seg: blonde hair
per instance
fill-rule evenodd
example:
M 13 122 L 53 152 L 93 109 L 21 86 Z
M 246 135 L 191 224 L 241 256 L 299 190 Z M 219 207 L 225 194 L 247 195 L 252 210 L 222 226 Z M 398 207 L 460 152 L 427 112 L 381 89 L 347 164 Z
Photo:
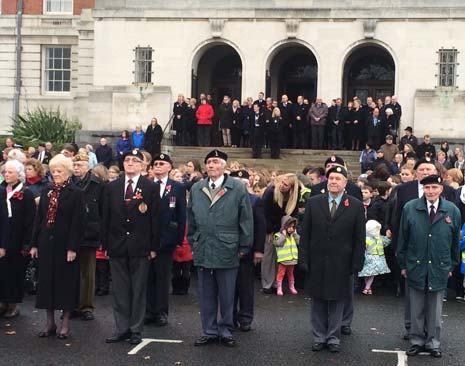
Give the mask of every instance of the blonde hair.
M 274 193 L 274 200 L 278 205 L 280 207 L 284 209 L 286 215 L 292 215 L 296 207 L 297 207 L 299 191 L 299 181 L 296 175 L 292 173 L 288 173 L 280 176 L 275 186 Z M 283 207 L 284 201 L 284 196 L 280 189 L 283 180 L 287 180 L 289 184 L 290 188 L 289 193 L 289 198 L 285 208 Z
M 50 170 L 54 167 L 61 167 L 68 171 L 70 176 L 73 174 L 73 164 L 72 159 L 67 157 L 62 154 L 58 154 L 50 160 L 49 165 Z
M 464 178 L 463 174 L 461 170 L 457 168 L 454 168 L 447 170 L 447 175 L 451 178 L 452 182 L 454 182 L 458 184 L 458 185 L 462 184 L 463 178 Z

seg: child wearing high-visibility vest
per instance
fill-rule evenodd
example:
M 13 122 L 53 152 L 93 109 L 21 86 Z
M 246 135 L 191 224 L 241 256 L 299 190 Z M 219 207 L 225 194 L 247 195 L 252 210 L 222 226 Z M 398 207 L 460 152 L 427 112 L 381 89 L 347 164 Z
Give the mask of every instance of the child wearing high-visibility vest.
M 284 216 L 281 221 L 281 228 L 280 232 L 274 234 L 274 244 L 276 247 L 278 267 L 277 280 L 277 296 L 283 296 L 282 282 L 286 273 L 289 286 L 289 291 L 294 295 L 298 293 L 295 287 L 294 272 L 294 268 L 298 261 L 298 246 L 300 238 L 296 230 L 298 220 L 290 216 Z
M 375 276 L 383 274 L 390 273 L 390 269 L 387 265 L 384 253 L 384 248 L 390 244 L 390 240 L 385 236 L 380 235 L 381 225 L 377 220 L 369 220 L 366 224 L 366 246 L 364 267 L 361 272 L 358 273 L 359 277 L 365 277 L 365 287 L 362 292 L 366 295 L 372 295 L 371 286 L 374 280 Z

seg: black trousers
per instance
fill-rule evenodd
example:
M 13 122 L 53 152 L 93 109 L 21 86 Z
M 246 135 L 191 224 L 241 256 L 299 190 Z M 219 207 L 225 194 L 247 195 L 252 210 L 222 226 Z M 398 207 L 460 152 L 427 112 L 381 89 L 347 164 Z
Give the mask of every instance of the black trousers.
M 311 125 L 311 135 L 312 139 L 311 148 L 314 149 L 322 149 L 323 147 L 325 132 L 325 126 L 317 125 Z
M 172 270 L 172 290 L 173 294 L 187 294 L 190 286 L 190 282 L 191 274 L 190 272 L 192 264 L 192 261 L 186 262 L 179 262 L 173 261 Z
M 273 137 L 275 138 L 270 138 L 270 141 L 271 159 L 279 159 L 280 155 L 281 141 L 279 138 Z
M 169 310 L 169 295 L 171 278 L 172 252 L 158 252 L 156 258 L 151 261 L 149 271 L 147 289 L 147 295 L 146 318 L 149 319 L 154 319 L 160 316 L 168 316 Z
M 236 283 L 235 297 L 233 317 L 235 325 L 242 324 L 252 324 L 254 313 L 254 266 L 251 259 L 246 260 L 241 260 L 238 271 Z
M 211 125 L 198 125 L 197 128 L 197 138 L 198 146 L 203 147 L 209 147 L 211 144 Z
M 238 147 L 240 146 L 242 131 L 240 128 L 232 128 L 231 131 L 231 144 Z
M 293 132 L 294 140 L 294 148 L 297 149 L 304 149 L 306 146 L 306 135 L 305 131 L 298 131 L 294 130 Z
M 264 141 L 264 135 L 258 134 L 253 136 L 253 141 L 252 148 L 253 158 L 260 159 L 262 158 L 262 149 Z
M 343 136 L 344 131 L 344 127 L 343 122 L 339 122 L 338 126 L 333 125 L 332 128 L 331 132 L 332 140 L 332 149 L 338 150 L 342 150 L 344 147 L 344 134 Z
M 101 259 L 96 259 L 96 265 L 95 286 L 96 292 L 100 292 L 107 293 L 109 292 L 110 280 L 110 267 L 109 260 Z

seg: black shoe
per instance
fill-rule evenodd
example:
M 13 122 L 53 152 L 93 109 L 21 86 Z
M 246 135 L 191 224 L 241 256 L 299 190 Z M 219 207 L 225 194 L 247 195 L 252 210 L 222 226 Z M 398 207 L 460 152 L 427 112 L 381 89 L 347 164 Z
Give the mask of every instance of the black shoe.
M 141 343 L 142 342 L 142 338 L 141 333 L 132 333 L 132 334 L 128 342 L 133 345 L 136 345 Z
M 160 315 L 162 316 L 157 316 L 154 321 L 155 325 L 160 327 L 165 326 L 168 324 L 167 316 L 165 315 Z
M 272 294 L 276 293 L 276 289 L 272 287 L 273 288 L 263 288 L 263 293 L 266 294 Z
M 434 358 L 441 358 L 442 356 L 442 354 L 440 350 L 438 349 L 431 349 L 433 350 L 429 350 L 430 356 Z
M 243 323 L 239 325 L 239 329 L 243 332 L 249 332 L 251 329 L 251 325 L 248 323 Z
M 94 320 L 94 316 L 92 312 L 90 311 L 86 311 L 82 313 L 82 320 L 86 321 L 90 321 Z
M 318 352 L 324 349 L 325 345 L 324 343 L 313 343 L 312 347 L 312 351 L 314 352 Z
M 204 346 L 209 344 L 218 343 L 218 337 L 201 336 L 195 341 L 194 345 L 197 346 Z
M 120 334 L 116 334 L 106 339 L 106 343 L 114 343 L 121 342 L 127 340 L 131 338 L 131 332 L 128 330 L 127 332 Z
M 78 318 L 82 316 L 82 313 L 80 311 L 74 310 L 70 313 L 70 319 L 73 319 Z M 61 318 L 62 320 L 63 318 L 63 314 Z
M 334 353 L 339 353 L 340 351 L 340 345 L 336 344 L 329 344 L 327 345 L 329 352 Z
M 39 338 L 44 338 L 52 336 L 55 336 L 56 334 L 57 329 L 56 325 L 51 328 L 45 331 L 39 332 L 38 335 Z
M 419 354 L 419 353 L 424 351 L 424 347 L 419 345 L 412 345 L 406 352 L 407 356 L 415 356 Z
M 341 333 L 344 335 L 351 335 L 352 331 L 351 333 L 351 327 L 349 326 L 342 326 L 341 329 Z
M 233 347 L 237 344 L 232 336 L 229 337 L 221 337 L 221 342 L 224 346 L 229 347 Z

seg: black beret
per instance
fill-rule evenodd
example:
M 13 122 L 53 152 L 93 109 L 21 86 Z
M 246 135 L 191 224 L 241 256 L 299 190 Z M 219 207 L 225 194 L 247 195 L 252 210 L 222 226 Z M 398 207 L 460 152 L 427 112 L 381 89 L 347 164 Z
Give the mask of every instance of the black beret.
M 347 178 L 347 170 L 343 167 L 339 166 L 335 166 L 331 168 L 326 172 L 326 177 L 329 178 L 330 174 L 333 173 L 337 173 L 341 174 L 345 177 Z
M 405 128 L 404 131 L 408 131 L 412 133 L 413 131 L 412 127 L 409 126 Z
M 435 161 L 433 159 L 426 157 L 417 161 L 414 167 L 415 171 L 421 164 L 430 164 L 435 165 Z
M 204 162 L 206 164 L 208 159 L 214 157 L 222 159 L 226 161 L 228 157 L 227 154 L 219 150 L 215 149 L 216 150 L 213 150 L 209 153 L 206 156 Z
M 243 179 L 249 179 L 249 173 L 245 170 L 239 170 L 237 171 L 233 171 L 230 173 L 230 177 L 235 177 Z
M 328 158 L 325 162 L 324 166 L 326 167 L 328 163 L 336 164 L 340 164 L 338 165 L 344 166 L 345 164 L 344 160 L 340 157 L 334 155 L 329 157 Z
M 151 165 L 152 164 L 156 161 L 162 161 L 170 163 L 172 166 L 173 164 L 173 163 L 169 155 L 161 153 L 160 154 L 156 154 L 152 159 Z
M 443 183 L 443 179 L 438 175 L 429 175 L 421 180 L 420 183 L 420 184 L 424 185 L 431 184 L 438 184 L 442 185 Z
M 123 155 L 123 160 L 128 156 L 133 156 L 139 158 L 142 162 L 144 159 L 144 157 L 142 153 L 138 149 L 134 149 L 127 152 Z

